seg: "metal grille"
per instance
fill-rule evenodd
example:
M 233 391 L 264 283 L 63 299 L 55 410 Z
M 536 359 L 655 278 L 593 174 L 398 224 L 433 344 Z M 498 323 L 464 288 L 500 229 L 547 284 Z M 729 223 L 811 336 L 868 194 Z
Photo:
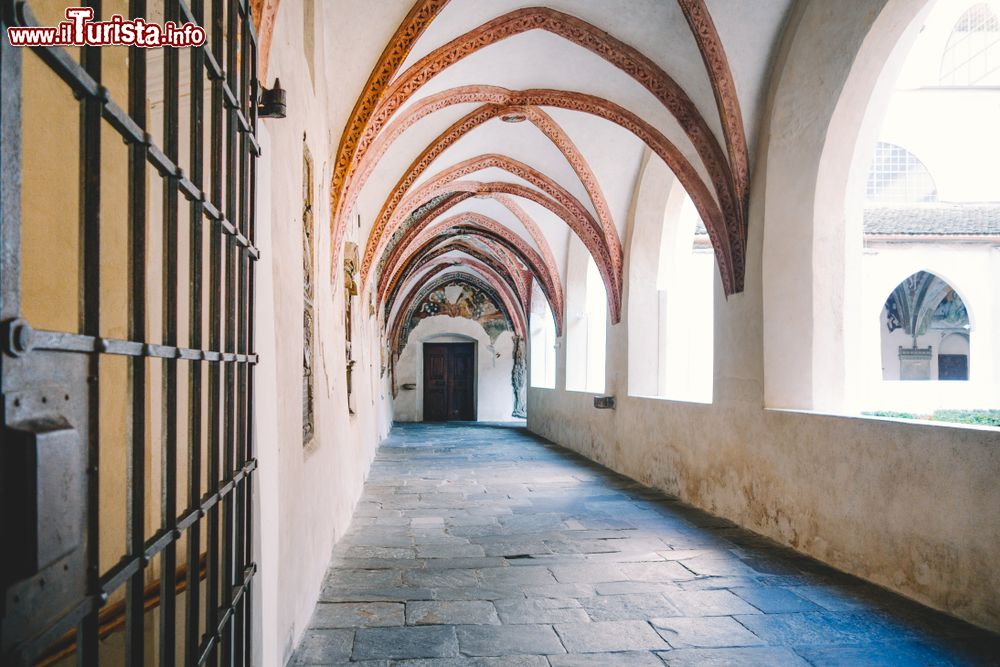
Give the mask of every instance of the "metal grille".
M 207 44 L 189 50 L 128 48 L 127 99 L 114 99 L 101 47 L 16 49 L 7 42 L 6 27 L 40 25 L 27 1 L 0 0 L 0 242 L 0 319 L 3 325 L 2 394 L 3 603 L 0 613 L 3 664 L 105 663 L 108 638 L 115 637 L 126 664 L 244 664 L 251 656 L 252 482 L 256 464 L 252 428 L 255 352 L 253 330 L 255 184 L 257 71 L 254 24 L 246 0 L 164 0 L 152 10 L 145 0 L 128 0 L 128 15 L 154 21 L 194 22 L 207 28 Z M 51 158 L 79 161 L 78 211 L 66 210 L 79 228 L 79 330 L 48 330 L 29 321 L 24 311 L 23 160 L 39 148 L 22 128 L 26 83 L 21 74 L 27 59 L 35 57 L 64 91 L 78 121 L 79 154 Z M 109 240 L 101 235 L 112 223 L 127 228 L 127 287 L 111 284 L 101 258 Z M 106 456 L 107 400 L 125 393 L 123 456 Z M 101 303 L 113 288 L 127 295 L 127 337 L 108 337 L 102 318 L 111 305 Z M 124 478 L 121 516 L 102 510 L 102 481 Z M 162 67 L 162 126 L 153 128 L 147 89 Z M 120 221 L 108 215 L 111 180 L 123 182 Z M 126 358 L 125 386 L 105 381 L 111 363 Z M 118 168 L 107 154 L 124 142 L 127 155 Z M 91 0 L 96 22 L 102 18 L 102 0 Z M 160 260 L 155 284 L 150 279 L 150 263 Z M 190 113 L 181 114 L 182 95 Z M 180 167 L 185 150 L 189 169 Z
M 922 162 L 914 155 L 908 151 L 891 143 L 879 142 L 876 147 L 875 155 L 868 175 L 866 193 L 869 201 L 893 203 L 918 202 L 932 202 L 937 200 L 936 186 L 930 173 Z
M 1000 20 L 987 4 L 983 3 L 969 8 L 957 22 L 949 38 L 942 57 L 940 75 L 940 83 L 944 86 L 985 86 L 1000 85 Z

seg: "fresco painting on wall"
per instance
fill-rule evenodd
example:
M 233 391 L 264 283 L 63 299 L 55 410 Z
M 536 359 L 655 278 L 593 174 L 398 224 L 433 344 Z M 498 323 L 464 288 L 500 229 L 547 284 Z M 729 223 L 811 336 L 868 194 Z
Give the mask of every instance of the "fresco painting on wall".
M 919 271 L 902 281 L 891 294 L 885 303 L 886 325 L 889 333 L 901 327 L 907 334 L 915 337 L 924 335 L 928 329 L 963 329 L 970 323 L 965 304 L 952 287 L 931 272 Z
M 436 289 L 425 296 L 413 313 L 407 325 L 407 330 L 412 330 L 422 319 L 438 315 L 468 318 L 481 324 L 494 344 L 500 334 L 510 329 L 507 317 L 490 296 L 480 288 L 463 280 L 451 282 Z

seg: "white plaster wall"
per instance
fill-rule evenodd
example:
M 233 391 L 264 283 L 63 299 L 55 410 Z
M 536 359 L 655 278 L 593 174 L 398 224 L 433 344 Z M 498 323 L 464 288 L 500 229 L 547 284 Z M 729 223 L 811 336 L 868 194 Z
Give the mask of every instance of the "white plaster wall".
M 477 376 L 477 421 L 513 421 L 513 391 L 511 380 L 513 365 L 513 333 L 505 330 L 493 344 L 484 328 L 471 319 L 437 315 L 420 321 L 412 332 L 397 362 L 396 369 L 398 393 L 392 403 L 395 422 L 423 421 L 423 344 L 434 342 L 476 342 Z M 416 384 L 415 389 L 404 389 L 403 384 Z
M 255 665 L 284 665 L 308 624 L 335 541 L 346 531 L 375 451 L 392 423 L 387 378 L 380 377 L 377 321 L 368 314 L 367 301 L 355 296 L 354 381 L 356 416 L 347 412 L 343 277 L 341 248 L 331 257 L 330 194 L 331 162 L 346 118 L 382 48 L 412 4 L 406 0 L 386 0 L 357 13 L 346 0 L 316 3 L 315 84 L 311 78 L 302 44 L 303 18 L 302 0 L 284 0 L 277 14 L 267 86 L 278 76 L 287 92 L 287 118 L 261 121 L 264 152 L 260 162 L 259 237 L 262 259 L 258 267 L 257 349 L 261 359 L 257 377 L 255 414 L 260 482 L 256 487 L 258 594 L 253 597 L 262 640 L 256 644 Z M 316 435 L 311 447 L 302 446 L 302 151 L 304 134 L 314 161 L 314 214 L 316 331 L 315 335 Z M 368 229 L 351 225 L 344 238 L 363 245 Z
M 617 410 L 594 410 L 590 394 L 565 391 L 566 348 L 559 346 L 557 389 L 529 388 L 529 429 L 611 468 L 842 569 L 984 627 L 1000 631 L 1000 484 L 1000 431 L 765 409 L 765 379 L 769 402 L 813 404 L 815 372 L 824 368 L 813 356 L 839 354 L 838 348 L 817 348 L 812 329 L 835 319 L 836 312 L 814 317 L 821 308 L 830 308 L 814 285 L 819 271 L 829 268 L 842 277 L 845 243 L 834 244 L 821 262 L 811 251 L 814 240 L 809 222 L 829 219 L 830 211 L 815 210 L 819 161 L 832 115 L 857 51 L 877 18 L 891 23 L 897 36 L 926 5 L 921 2 L 866 0 L 849 13 L 821 0 L 797 4 L 772 84 L 771 103 L 756 160 L 749 226 L 748 267 L 745 292 L 725 298 L 715 277 L 714 403 L 703 405 L 628 396 L 629 316 L 608 329 L 608 392 L 617 396 Z M 853 154 L 850 140 L 842 140 L 841 199 Z M 880 15 L 886 5 L 895 13 Z M 869 72 L 871 86 L 879 76 Z

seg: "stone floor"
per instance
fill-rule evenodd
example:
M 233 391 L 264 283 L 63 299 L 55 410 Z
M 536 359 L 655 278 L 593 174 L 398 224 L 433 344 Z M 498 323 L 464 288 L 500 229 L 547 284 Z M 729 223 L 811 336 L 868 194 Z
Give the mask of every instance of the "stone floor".
M 847 576 L 608 471 L 517 428 L 478 424 L 398 425 L 380 449 L 348 533 L 339 542 L 312 620 L 292 662 L 313 665 L 507 666 L 756 665 L 775 667 L 798 665 L 1000 665 L 1000 639 Z

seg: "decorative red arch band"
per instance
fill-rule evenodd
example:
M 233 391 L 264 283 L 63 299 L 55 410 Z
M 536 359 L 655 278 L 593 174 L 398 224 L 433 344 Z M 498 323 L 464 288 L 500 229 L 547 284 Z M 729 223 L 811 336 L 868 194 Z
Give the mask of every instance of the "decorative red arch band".
M 501 87 L 473 85 L 449 89 L 420 100 L 409 107 L 386 128 L 363 159 L 356 178 L 350 183 L 346 201 L 347 210 L 353 208 L 358 192 L 365 182 L 374 166 L 393 142 L 415 123 L 428 115 L 452 105 L 481 102 L 494 107 L 493 117 L 517 109 L 526 109 L 548 106 L 590 114 L 617 124 L 644 142 L 671 168 L 691 198 L 703 221 L 712 241 L 725 293 L 731 294 L 742 290 L 742 258 L 733 254 L 727 222 L 734 219 L 733 209 L 722 211 L 700 175 L 675 145 L 653 126 L 628 110 L 606 99 L 582 93 L 548 89 L 511 91 Z
M 397 186 L 372 229 L 367 243 L 361 269 L 362 282 L 366 282 L 373 262 L 382 256 L 390 239 L 403 222 L 425 199 L 422 193 L 467 175 L 489 168 L 498 168 L 526 180 L 573 214 L 587 230 L 587 234 L 596 240 L 605 250 L 600 257 L 610 259 L 620 256 L 620 251 L 614 254 L 604 242 L 604 230 L 585 207 L 568 191 L 549 177 L 528 165 L 507 156 L 496 154 L 488 154 L 474 157 L 451 166 L 406 198 L 408 205 L 400 205 L 408 188 L 416 178 L 407 178 Z M 618 234 L 613 231 L 616 240 Z
M 456 181 L 452 180 L 468 170 L 473 172 L 489 166 L 499 166 L 501 163 L 485 162 L 486 166 L 476 166 L 475 159 L 454 166 L 420 187 L 402 201 L 389 228 L 398 228 L 406 216 L 401 211 L 414 211 L 426 202 L 447 193 L 459 193 L 443 202 L 419 221 L 418 225 L 428 225 L 434 218 L 466 198 L 482 194 L 504 194 L 525 198 L 547 208 L 566 223 L 582 241 L 595 261 L 606 288 L 612 323 L 620 321 L 621 292 L 619 283 L 610 271 L 612 266 L 597 223 L 587 213 L 587 218 L 578 217 L 561 203 L 537 190 L 520 184 L 505 182 L 494 182 Z M 384 252 L 384 242 L 378 250 L 378 257 Z M 367 279 L 362 268 L 362 282 Z M 371 249 L 371 241 L 366 252 Z
M 736 276 L 733 292 L 741 288 L 744 258 L 746 209 L 736 194 L 749 188 L 736 185 L 723 151 L 686 93 L 662 69 L 635 49 L 584 21 L 548 8 L 526 8 L 509 13 L 486 23 L 437 49 L 423 58 L 394 80 L 380 101 L 357 145 L 357 156 L 361 159 L 377 135 L 403 103 L 439 72 L 474 52 L 508 37 L 535 29 L 547 30 L 593 52 L 631 76 L 661 101 L 680 123 L 711 174 L 726 174 L 720 183 L 714 177 L 716 192 L 725 209 L 735 212 L 726 229 L 733 252 L 732 263 Z M 339 193 L 344 183 L 338 183 L 335 189 Z
M 387 297 L 386 312 L 391 317 L 394 311 L 393 307 L 401 291 L 404 291 L 411 278 L 418 276 L 417 282 L 426 282 L 429 278 L 429 272 L 425 271 L 430 264 L 442 256 L 452 252 L 462 253 L 462 255 L 450 257 L 440 261 L 435 266 L 443 264 L 448 265 L 461 264 L 494 274 L 507 285 L 514 300 L 526 309 L 530 292 L 531 273 L 521 274 L 500 263 L 496 256 L 478 249 L 463 240 L 450 239 L 420 257 L 418 261 L 409 264 L 401 270 L 399 281 Z
M 563 311 L 563 291 L 558 272 L 550 272 L 539 254 L 508 228 L 492 219 L 477 213 L 464 213 L 450 217 L 432 228 L 433 234 L 426 235 L 421 243 L 418 238 L 407 244 L 407 248 L 391 271 L 387 271 L 382 275 L 389 277 L 379 285 L 378 300 L 381 304 L 401 281 L 403 272 L 410 266 L 415 266 L 423 259 L 420 254 L 430 252 L 443 238 L 450 241 L 456 235 L 470 235 L 495 242 L 512 253 L 518 262 L 525 266 L 539 283 L 550 304 L 558 330 L 562 331 Z

